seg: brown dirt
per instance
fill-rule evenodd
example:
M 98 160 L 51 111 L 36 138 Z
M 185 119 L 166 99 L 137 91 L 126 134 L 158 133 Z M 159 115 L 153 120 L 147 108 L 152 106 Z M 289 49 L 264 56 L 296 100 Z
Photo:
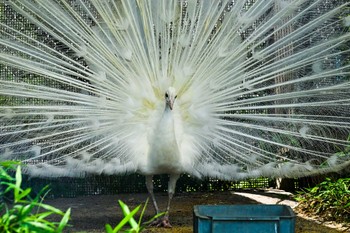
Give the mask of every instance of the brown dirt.
M 148 196 L 147 194 L 120 194 L 115 195 L 88 196 L 73 198 L 61 198 L 50 200 L 46 200 L 46 203 L 54 206 L 63 210 L 71 208 L 71 227 L 67 229 L 67 232 L 78 232 L 97 233 L 104 232 L 104 227 L 107 222 L 115 227 L 122 218 L 121 210 L 118 204 L 118 200 L 123 200 L 131 209 L 140 204 L 144 203 Z M 147 228 L 146 232 L 167 232 L 188 233 L 192 231 L 193 206 L 207 204 L 259 204 L 254 200 L 228 191 L 226 192 L 200 193 L 187 193 L 177 194 L 173 200 L 170 215 L 170 219 L 173 226 L 171 229 Z M 350 232 L 350 228 L 346 228 L 332 224 L 332 228 L 321 223 L 317 222 L 317 216 L 314 220 L 303 218 L 306 217 L 299 213 L 296 222 L 296 233 L 327 233 Z M 158 203 L 161 209 L 165 208 L 167 201 L 167 195 L 161 193 L 156 195 Z M 150 202 L 143 220 L 148 220 L 153 216 L 154 211 Z M 257 193 L 264 195 L 261 191 Z

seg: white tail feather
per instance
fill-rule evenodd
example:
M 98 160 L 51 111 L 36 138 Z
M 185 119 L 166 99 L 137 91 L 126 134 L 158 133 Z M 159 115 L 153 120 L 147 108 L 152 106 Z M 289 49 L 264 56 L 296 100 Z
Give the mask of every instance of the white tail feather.
M 24 160 L 28 165 L 28 173 L 41 176 L 82 176 L 88 173 L 117 174 L 140 171 L 147 173 L 149 153 L 164 107 L 164 93 L 169 86 L 176 88 L 178 97 L 174 106 L 174 120 L 176 139 L 181 156 L 182 171 L 198 177 L 209 176 L 227 180 L 263 176 L 273 177 L 288 176 L 303 176 L 343 169 L 349 165 L 350 155 L 339 156 L 335 153 L 350 146 L 347 138 L 350 132 L 350 65 L 348 61 L 350 36 L 346 29 L 349 25 L 349 18 L 346 14 L 349 4 L 332 4 L 330 8 L 323 0 L 309 1 L 305 0 L 293 1 L 279 0 L 257 1 L 128 1 L 53 1 L 8 1 L 9 6 L 34 25 L 28 32 L 9 26 L 10 22 L 1 22 L 0 53 L 0 71 L 8 70 L 8 74 L 1 74 L 0 93 L 1 159 Z

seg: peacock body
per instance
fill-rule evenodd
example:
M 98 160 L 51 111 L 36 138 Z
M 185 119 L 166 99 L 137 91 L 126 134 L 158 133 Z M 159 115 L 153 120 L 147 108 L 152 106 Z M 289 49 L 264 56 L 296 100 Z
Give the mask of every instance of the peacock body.
M 146 175 L 147 186 L 152 195 L 151 177 L 155 174 L 170 174 L 169 191 L 173 193 L 178 175 L 184 172 L 198 177 L 214 177 L 227 180 L 235 180 L 261 176 L 272 177 L 297 177 L 342 170 L 350 165 L 350 155 L 338 152 L 349 147 L 350 119 L 349 4 L 344 1 L 275 0 L 215 1 L 170 0 L 148 1 L 129 0 L 99 1 L 95 0 L 25 1 L 12 0 L 1 3 L 0 74 L 0 155 L 1 160 L 20 160 L 27 163 L 27 172 L 34 176 L 83 176 L 89 173 L 121 174 L 135 172 Z M 12 24 L 13 20 L 20 22 L 17 26 Z

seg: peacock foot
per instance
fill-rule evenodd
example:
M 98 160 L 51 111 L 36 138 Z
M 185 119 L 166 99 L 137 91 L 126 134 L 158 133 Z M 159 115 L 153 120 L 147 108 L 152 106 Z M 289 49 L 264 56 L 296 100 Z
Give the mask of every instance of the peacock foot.
M 151 226 L 160 227 L 168 228 L 172 228 L 171 223 L 170 225 L 169 219 L 166 215 L 165 217 L 159 218 L 154 221 L 150 224 Z

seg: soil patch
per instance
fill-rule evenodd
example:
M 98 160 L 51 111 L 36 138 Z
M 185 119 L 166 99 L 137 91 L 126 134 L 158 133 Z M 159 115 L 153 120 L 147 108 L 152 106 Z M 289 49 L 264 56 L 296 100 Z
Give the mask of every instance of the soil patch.
M 118 200 L 125 202 L 131 208 L 135 208 L 138 204 L 143 204 L 148 197 L 148 194 L 126 194 L 91 196 L 86 196 L 74 198 L 61 198 L 50 200 L 46 200 L 45 202 L 58 208 L 64 210 L 71 208 L 71 227 L 67 229 L 67 232 L 77 232 L 100 233 L 104 232 L 104 226 L 108 223 L 114 226 L 123 218 L 121 210 L 118 204 Z M 196 193 L 180 193 L 175 196 L 172 203 L 170 215 L 170 221 L 173 227 L 170 229 L 148 228 L 145 232 L 181 232 L 185 233 L 193 232 L 192 224 L 193 224 L 193 205 L 220 204 L 257 204 L 264 203 L 263 197 L 257 200 L 253 197 L 248 197 L 234 193 L 236 192 L 224 191 L 226 192 Z M 314 219 L 307 219 L 299 212 L 296 223 L 296 233 L 326 233 L 349 232 L 349 228 L 345 228 L 341 225 L 328 227 Z M 255 194 L 262 196 L 266 196 L 266 200 L 272 197 L 279 198 L 285 200 L 291 197 L 258 191 L 249 192 Z M 164 211 L 167 201 L 167 195 L 159 192 L 156 196 L 160 209 Z M 153 206 L 150 202 L 143 220 L 149 220 L 154 214 Z

